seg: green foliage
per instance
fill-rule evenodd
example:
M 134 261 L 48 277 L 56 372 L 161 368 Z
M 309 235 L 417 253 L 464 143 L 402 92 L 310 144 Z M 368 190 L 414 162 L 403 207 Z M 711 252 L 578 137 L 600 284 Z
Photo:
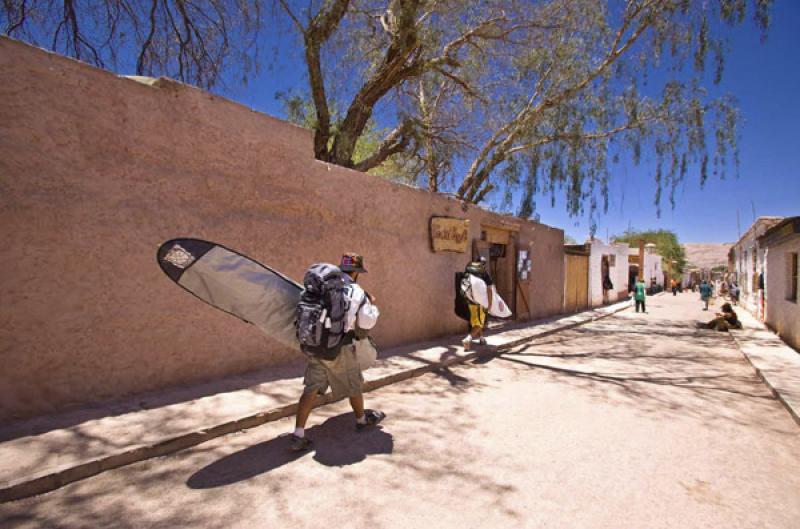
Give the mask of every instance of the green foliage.
M 647 230 L 643 231 L 629 230 L 620 235 L 616 235 L 612 237 L 613 242 L 624 243 L 634 247 L 638 247 L 639 241 L 644 241 L 645 244 L 652 243 L 656 244 L 656 250 L 665 262 L 665 271 L 667 268 L 666 262 L 676 261 L 676 264 L 671 267 L 674 275 L 686 266 L 686 257 L 684 248 L 680 243 L 676 234 L 670 230 L 660 229 L 658 230 Z
M 315 116 L 313 103 L 307 98 L 294 91 L 288 92 L 277 92 L 274 97 L 282 103 L 285 115 L 287 120 L 301 127 L 314 130 L 317 124 Z M 402 183 L 413 183 L 421 170 L 400 154 L 387 160 L 382 164 L 367 171 L 371 174 Z M 354 162 L 358 163 L 365 159 L 376 150 L 387 131 L 376 127 L 374 121 L 369 121 L 364 133 L 357 140 L 353 155 Z M 337 113 L 333 112 L 334 123 L 333 130 L 336 131 Z M 332 144 L 333 138 L 328 141 Z

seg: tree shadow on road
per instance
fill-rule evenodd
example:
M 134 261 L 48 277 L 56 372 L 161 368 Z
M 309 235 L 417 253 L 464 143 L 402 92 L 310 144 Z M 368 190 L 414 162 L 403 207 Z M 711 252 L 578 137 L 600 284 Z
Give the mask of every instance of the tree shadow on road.
M 780 420 L 783 411 L 742 355 L 729 334 L 694 328 L 692 322 L 653 318 L 643 321 L 615 317 L 561 333 L 557 336 L 531 342 L 490 358 L 481 359 L 480 363 L 492 361 L 546 373 L 549 380 L 580 390 L 603 402 L 662 417 L 692 417 L 706 424 L 732 423 L 765 427 L 765 417 L 772 414 Z M 775 422 L 773 430 L 785 435 L 790 425 Z
M 220 459 L 194 473 L 186 482 L 188 487 L 194 489 L 203 489 L 219 487 L 246 480 L 274 470 L 312 453 L 314 460 L 323 465 L 340 467 L 355 464 L 365 460 L 368 455 L 389 454 L 393 451 L 393 436 L 378 427 L 359 432 L 355 430 L 353 413 L 345 413 L 326 420 L 323 424 L 308 429 L 306 434 L 315 442 L 312 452 L 292 452 L 288 435 L 281 436 L 234 453 Z

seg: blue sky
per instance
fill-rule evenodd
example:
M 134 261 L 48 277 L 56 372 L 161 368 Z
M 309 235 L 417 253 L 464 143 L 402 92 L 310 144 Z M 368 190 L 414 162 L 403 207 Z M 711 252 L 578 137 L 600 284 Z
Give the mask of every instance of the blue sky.
M 725 181 L 711 175 L 705 186 L 701 189 L 697 167 L 678 190 L 675 210 L 664 202 L 660 219 L 653 203 L 655 188 L 653 176 L 656 167 L 645 158 L 639 166 L 623 163 L 615 167 L 611 186 L 612 192 L 608 213 L 599 213 L 597 235 L 602 238 L 622 232 L 630 226 L 636 229 L 664 228 L 675 231 L 682 242 L 732 242 L 738 238 L 737 211 L 743 233 L 752 222 L 754 209 L 756 215 L 800 215 L 800 137 L 797 130 L 800 123 L 800 105 L 797 91 L 800 84 L 800 0 L 776 0 L 767 41 L 762 44 L 759 30 L 749 21 L 730 32 L 730 50 L 722 83 L 712 93 L 731 93 L 738 99 L 743 120 L 740 140 L 741 162 L 738 179 L 731 170 Z M 304 67 L 298 46 L 291 50 L 286 45 L 277 54 L 270 68 L 266 68 L 246 87 L 231 87 L 215 91 L 261 111 L 278 116 L 284 113 L 274 93 L 292 87 L 305 88 Z M 548 197 L 540 197 L 536 206 L 542 222 L 562 228 L 577 241 L 584 241 L 588 235 L 590 223 L 588 217 L 569 217 L 561 199 L 552 208 Z
M 668 204 L 663 205 L 661 218 L 657 218 L 653 201 L 655 189 L 653 178 L 654 168 L 645 161 L 638 167 L 627 167 L 614 174 L 613 193 L 608 213 L 599 217 L 597 236 L 604 238 L 609 234 L 621 233 L 629 226 L 640 229 L 663 228 L 675 231 L 682 242 L 732 242 L 738 239 L 737 210 L 743 233 L 752 222 L 754 209 L 756 215 L 800 216 L 800 103 L 798 96 L 800 75 L 800 2 L 793 0 L 777 0 L 767 41 L 761 44 L 759 31 L 751 24 L 740 25 L 731 35 L 730 50 L 723 80 L 717 92 L 729 92 L 738 99 L 743 121 L 740 140 L 741 162 L 738 180 L 732 173 L 724 180 L 710 176 L 704 188 L 700 187 L 697 171 L 689 175 L 677 195 L 677 205 L 673 211 Z M 552 208 L 544 200 L 539 209 L 542 222 L 562 228 L 579 242 L 588 236 L 588 218 L 569 218 L 561 203 Z

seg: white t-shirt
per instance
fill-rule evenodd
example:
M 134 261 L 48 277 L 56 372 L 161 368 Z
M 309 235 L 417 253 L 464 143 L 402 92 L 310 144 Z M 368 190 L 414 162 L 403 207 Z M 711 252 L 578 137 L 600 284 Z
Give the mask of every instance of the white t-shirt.
M 349 332 L 355 328 L 357 322 L 359 328 L 366 330 L 372 329 L 376 324 L 380 313 L 378 307 L 373 305 L 364 291 L 357 283 L 352 283 L 346 287 L 345 295 L 349 301 L 349 305 L 345 320 L 345 332 Z

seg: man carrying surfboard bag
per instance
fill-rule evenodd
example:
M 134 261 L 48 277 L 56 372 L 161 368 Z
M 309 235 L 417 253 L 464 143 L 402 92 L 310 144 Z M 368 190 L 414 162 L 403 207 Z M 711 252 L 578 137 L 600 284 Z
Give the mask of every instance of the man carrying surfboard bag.
M 305 291 L 298 306 L 297 334 L 303 350 L 308 353 L 308 361 L 304 378 L 304 389 L 299 401 L 295 429 L 291 436 L 291 450 L 296 451 L 311 449 L 312 442 L 305 434 L 305 426 L 317 395 L 323 395 L 330 386 L 335 399 L 348 397 L 356 418 L 356 430 L 379 424 L 386 416 L 380 411 L 364 409 L 362 369 L 356 354 L 356 340 L 369 340 L 366 333 L 375 326 L 380 313 L 374 304 L 375 298 L 364 291 L 357 283 L 358 275 L 367 272 L 363 265 L 363 256 L 348 252 L 343 256 L 339 268 L 329 264 L 311 265 L 304 281 L 307 291 L 316 289 L 315 293 Z
M 474 339 L 481 345 L 485 345 L 486 341 L 483 337 L 483 331 L 486 324 L 487 309 L 482 306 L 469 301 L 468 306 L 470 314 L 470 333 L 461 341 L 465 351 L 469 350 Z M 478 260 L 469 263 L 465 269 L 464 276 L 471 275 L 483 280 L 487 287 L 494 285 L 492 279 L 486 267 L 486 258 L 481 256 Z M 488 306 L 492 307 L 492 288 L 487 288 Z

